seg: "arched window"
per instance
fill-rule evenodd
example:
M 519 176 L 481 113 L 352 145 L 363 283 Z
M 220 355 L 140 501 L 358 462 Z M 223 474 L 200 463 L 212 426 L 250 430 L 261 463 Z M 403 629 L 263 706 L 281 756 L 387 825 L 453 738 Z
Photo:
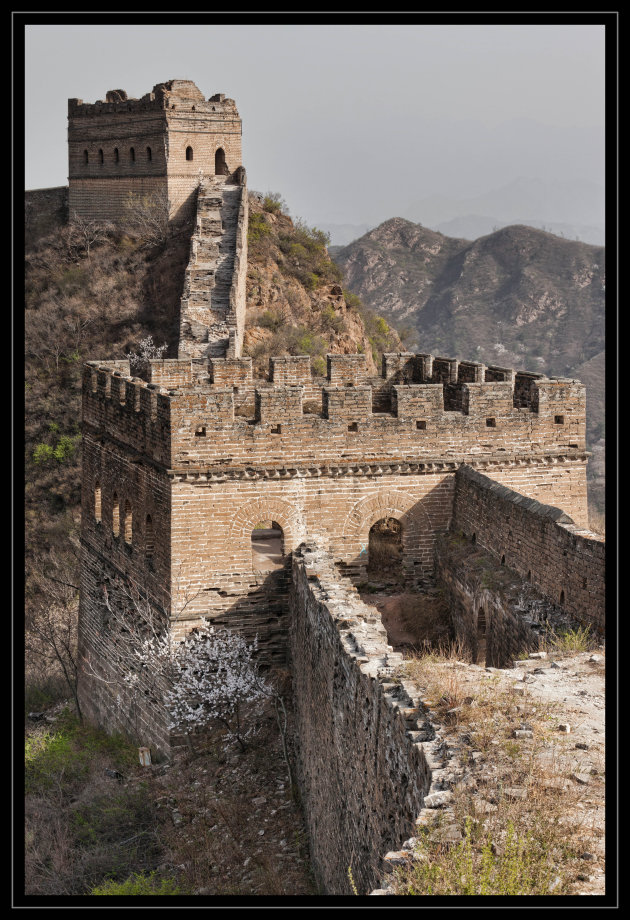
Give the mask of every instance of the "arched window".
M 150 146 L 147 146 L 146 151 L 147 155 L 147 159 L 150 163 L 152 160 L 152 151 Z
M 565 603 L 565 594 L 564 590 L 561 590 L 559 600 L 560 605 L 564 605 Z
M 104 163 L 104 154 L 102 149 L 99 149 L 99 161 L 100 165 L 103 165 Z
M 124 507 L 124 512 L 123 527 L 124 539 L 127 544 L 132 544 L 132 508 L 129 500 L 125 500 Z
M 94 490 L 94 516 L 97 523 L 101 523 L 102 518 L 101 488 L 99 482 L 96 482 Z
M 284 563 L 284 537 L 282 527 L 275 521 L 260 521 L 251 532 L 252 562 L 255 571 L 270 572 L 282 567 Z
M 222 148 L 218 148 L 215 154 L 215 175 L 227 175 L 228 173 L 224 150 Z
M 132 163 L 135 162 L 135 150 L 132 146 L 130 149 L 130 159 Z
M 192 161 L 193 159 L 193 148 L 189 145 L 186 149 L 186 160 L 188 161 Z
M 114 537 L 118 537 L 120 532 L 120 506 L 118 497 L 115 491 L 113 495 L 112 516 L 112 529 Z
M 154 534 L 152 517 L 149 513 L 146 517 L 145 528 L 145 554 L 147 558 L 152 558 L 154 554 Z
M 89 155 L 87 149 L 83 151 L 83 153 L 84 165 L 88 165 L 89 161 Z
M 389 516 L 378 521 L 369 530 L 367 570 L 368 575 L 378 580 L 395 580 L 399 577 L 402 557 L 402 526 L 399 520 Z
M 114 148 L 114 159 L 115 163 L 119 163 L 119 159 L 120 159 L 119 155 L 119 151 L 118 148 Z

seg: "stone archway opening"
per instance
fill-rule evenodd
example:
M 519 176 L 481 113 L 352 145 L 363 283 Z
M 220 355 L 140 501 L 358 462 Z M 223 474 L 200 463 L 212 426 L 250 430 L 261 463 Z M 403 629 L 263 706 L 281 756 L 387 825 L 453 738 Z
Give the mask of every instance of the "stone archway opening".
M 394 517 L 387 517 L 379 520 L 372 525 L 369 532 L 367 574 L 369 578 L 380 581 L 398 581 L 402 576 L 402 558 L 403 550 L 401 522 Z
M 215 175 L 228 175 L 228 170 L 226 162 L 225 153 L 222 148 L 218 148 L 215 154 Z
M 276 521 L 270 520 L 258 521 L 251 533 L 252 563 L 255 571 L 264 572 L 273 572 L 283 567 L 285 562 L 284 537 L 283 529 Z

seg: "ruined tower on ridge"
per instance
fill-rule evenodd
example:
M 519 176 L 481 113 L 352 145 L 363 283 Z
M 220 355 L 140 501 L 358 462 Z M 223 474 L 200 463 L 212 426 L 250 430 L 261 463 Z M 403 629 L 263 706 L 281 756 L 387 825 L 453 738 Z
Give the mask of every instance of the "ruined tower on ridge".
M 242 165 L 241 122 L 234 100 L 217 93 L 206 100 L 193 81 L 170 80 L 154 86 L 153 90 L 139 99 L 131 98 L 121 89 L 107 91 L 105 100 L 89 104 L 79 99 L 68 99 L 69 189 L 69 213 L 90 219 L 117 221 L 123 217 L 125 204 L 130 194 L 142 197 L 157 193 L 167 195 L 175 220 L 192 206 L 200 178 L 227 177 Z

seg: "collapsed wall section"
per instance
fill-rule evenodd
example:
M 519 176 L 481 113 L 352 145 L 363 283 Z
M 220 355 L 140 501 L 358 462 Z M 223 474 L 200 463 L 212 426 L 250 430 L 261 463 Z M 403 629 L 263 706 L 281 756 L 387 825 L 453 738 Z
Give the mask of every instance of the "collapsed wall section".
M 559 508 L 544 504 L 504 486 L 464 464 L 455 476 L 455 492 L 451 530 L 460 531 L 497 557 L 578 621 L 603 634 L 605 629 L 605 542 L 600 536 L 576 526 L 572 518 Z
M 307 544 L 294 553 L 290 614 L 290 642 L 297 732 L 299 740 L 298 777 L 310 842 L 311 860 L 318 884 L 326 894 L 353 894 L 349 871 L 359 894 L 367 894 L 377 886 L 383 870 L 383 857 L 411 836 L 432 780 L 431 754 L 423 743 L 428 736 L 425 711 L 412 685 L 391 682 L 391 674 L 403 659 L 390 647 L 378 612 L 362 603 L 352 586 L 340 576 L 330 557 L 314 544 Z

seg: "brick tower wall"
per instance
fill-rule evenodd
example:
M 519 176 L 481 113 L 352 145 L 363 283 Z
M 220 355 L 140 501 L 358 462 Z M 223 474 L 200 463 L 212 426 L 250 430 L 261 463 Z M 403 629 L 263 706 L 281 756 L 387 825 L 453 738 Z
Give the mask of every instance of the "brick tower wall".
M 87 105 L 77 98 L 68 100 L 69 183 L 69 217 L 75 213 L 86 219 L 124 221 L 126 216 L 125 205 L 131 195 L 141 198 L 154 194 L 167 195 L 172 207 L 172 219 L 180 219 L 192 208 L 200 176 L 215 176 L 215 151 L 223 149 L 228 170 L 232 172 L 241 164 L 241 122 L 234 101 L 218 95 L 206 101 L 198 89 L 189 81 L 173 81 L 159 85 L 140 99 L 129 99 L 123 90 L 108 91 L 106 100 Z

